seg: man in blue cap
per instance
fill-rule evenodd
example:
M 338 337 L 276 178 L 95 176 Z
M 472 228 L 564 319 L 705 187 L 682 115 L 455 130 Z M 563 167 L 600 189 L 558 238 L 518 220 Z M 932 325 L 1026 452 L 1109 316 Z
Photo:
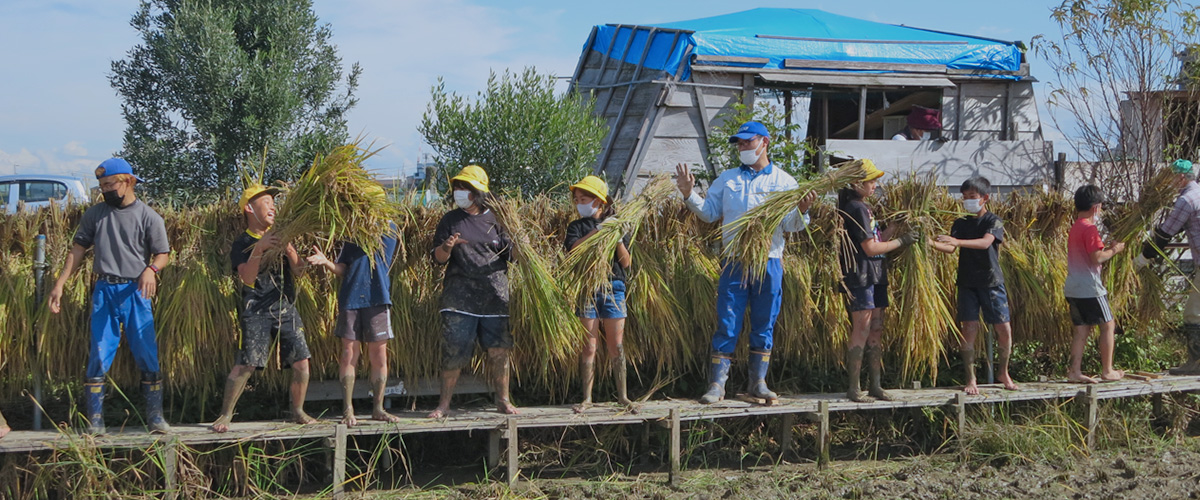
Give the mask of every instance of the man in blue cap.
M 718 287 L 717 307 L 718 327 L 713 336 L 707 391 L 699 401 L 710 405 L 723 399 L 735 348 L 747 306 L 750 312 L 750 351 L 748 371 L 748 395 L 772 405 L 779 398 L 765 384 L 773 341 L 773 330 L 781 305 L 783 271 L 781 261 L 784 246 L 783 231 L 795 232 L 804 229 L 808 221 L 806 212 L 816 198 L 811 193 L 784 220 L 779 230 L 774 234 L 765 274 L 760 276 L 746 276 L 741 266 L 734 262 L 723 262 Z M 793 177 L 770 161 L 768 154 L 771 139 L 767 128 L 758 121 L 745 122 L 728 141 L 737 145 L 741 166 L 724 171 L 712 183 L 705 198 L 693 191 L 695 180 L 686 164 L 677 164 L 677 186 L 689 209 L 705 222 L 721 221 L 728 224 L 764 201 L 769 193 L 794 189 L 799 186 Z M 732 233 L 727 228 L 723 232 L 723 246 L 731 245 Z
M 1188 241 L 1193 259 L 1200 255 L 1200 185 L 1196 181 L 1196 169 L 1191 161 L 1184 159 L 1178 159 L 1170 166 L 1176 174 L 1175 182 L 1180 191 L 1178 198 L 1162 224 L 1154 230 L 1151 240 L 1144 242 L 1142 255 L 1135 259 L 1139 267 L 1161 256 L 1163 248 L 1179 233 L 1186 230 Z M 1200 292 L 1197 288 L 1200 283 L 1194 276 L 1190 279 L 1191 289 L 1184 310 L 1183 332 L 1186 337 L 1188 361 L 1181 366 L 1171 369 L 1170 373 L 1177 375 L 1200 375 Z
M 104 201 L 89 208 L 81 219 L 62 272 L 49 295 L 49 308 L 54 313 L 60 312 L 64 284 L 81 264 L 88 247 L 94 250 L 93 273 L 98 276 L 92 297 L 90 350 L 85 387 L 88 433 L 105 434 L 102 410 L 105 387 L 105 375 L 111 366 L 123 332 L 142 375 L 142 386 L 146 401 L 148 431 L 162 434 L 171 430 L 163 417 L 162 400 L 163 381 L 159 369 L 158 350 L 150 301 L 156 293 L 158 273 L 168 264 L 170 248 L 162 217 L 135 196 L 134 188 L 141 179 L 134 175 L 131 165 L 123 159 L 113 158 L 103 162 L 95 171 Z

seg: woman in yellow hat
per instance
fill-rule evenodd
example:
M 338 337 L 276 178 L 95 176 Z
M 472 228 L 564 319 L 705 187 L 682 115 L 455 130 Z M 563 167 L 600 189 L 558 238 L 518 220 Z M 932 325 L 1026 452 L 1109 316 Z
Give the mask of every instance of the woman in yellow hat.
M 862 163 L 867 173 L 862 180 L 839 190 L 839 212 L 848 237 L 842 240 L 853 244 L 851 248 L 840 251 L 840 262 L 843 273 L 843 289 L 847 294 L 847 308 L 850 313 L 852 324 L 846 359 L 849 383 L 847 397 L 853 401 L 868 402 L 876 399 L 891 400 L 892 396 L 881 388 L 882 353 L 880 340 L 883 326 L 884 310 L 888 305 L 886 271 L 884 265 L 885 254 L 912 244 L 918 237 L 912 232 L 890 240 L 887 230 L 881 233 L 870 206 L 864 201 L 875 193 L 878 179 L 886 174 L 875 167 L 872 161 L 863 159 Z M 860 376 L 865 356 L 868 365 L 870 378 L 868 394 L 860 392 Z
M 519 411 L 509 402 L 509 359 L 514 343 L 509 327 L 509 290 L 507 270 L 511 257 L 511 241 L 489 206 L 491 196 L 486 172 L 478 165 L 469 165 L 451 180 L 455 208 L 443 216 L 436 228 L 431 252 L 435 262 L 446 266 L 440 312 L 443 324 L 442 367 L 442 381 L 439 405 L 428 417 L 441 418 L 448 415 L 454 389 L 462 368 L 469 366 L 476 342 L 487 350 L 489 374 L 496 396 L 496 403 L 500 413 L 515 414 Z
M 576 412 L 583 412 L 591 405 L 598 332 L 602 323 L 607 342 L 607 352 L 611 360 L 616 382 L 618 403 L 629 406 L 626 383 L 626 362 L 623 345 L 623 334 L 626 315 L 625 285 L 626 271 L 630 266 L 631 258 L 628 248 L 628 236 L 618 244 L 613 259 L 611 275 L 611 289 L 597 290 L 591 300 L 587 300 L 578 313 L 588 336 L 580 363 L 584 400 L 574 408 Z M 608 195 L 608 186 L 603 180 L 595 176 L 588 176 L 570 188 L 579 218 L 568 225 L 564 245 L 567 252 L 573 251 L 582 242 L 595 233 L 601 222 L 615 213 Z

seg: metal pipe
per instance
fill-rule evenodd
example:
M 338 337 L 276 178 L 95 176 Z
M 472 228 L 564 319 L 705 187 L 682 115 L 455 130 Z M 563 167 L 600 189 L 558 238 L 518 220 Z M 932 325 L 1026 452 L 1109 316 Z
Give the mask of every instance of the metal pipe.
M 35 282 L 35 295 L 37 307 L 42 307 L 45 299 L 45 272 L 47 267 L 45 259 L 46 247 L 46 234 L 38 234 L 35 239 L 36 243 L 34 268 Z M 42 397 L 42 379 L 38 353 L 39 349 L 38 340 L 39 336 L 35 336 L 32 359 L 34 367 L 33 380 L 33 397 L 35 403 L 32 418 L 32 426 L 34 430 L 42 430 L 42 411 L 40 405 Z M 36 323 L 33 330 L 37 331 Z

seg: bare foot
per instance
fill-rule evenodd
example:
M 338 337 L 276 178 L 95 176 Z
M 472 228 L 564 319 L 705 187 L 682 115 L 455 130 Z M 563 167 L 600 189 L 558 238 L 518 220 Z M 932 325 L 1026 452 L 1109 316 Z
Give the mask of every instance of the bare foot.
M 228 432 L 231 418 L 226 416 L 220 416 L 214 423 L 210 425 L 209 429 L 213 432 L 218 433 L 223 433 Z
M 307 425 L 317 423 L 316 419 L 310 416 L 301 410 L 296 410 L 293 417 L 292 422 L 302 425 Z
M 963 392 L 969 395 L 977 395 L 981 393 L 975 383 L 969 383 L 964 387 Z
M 1016 391 L 1020 389 L 1018 385 L 1009 376 L 1005 375 L 1001 375 L 998 379 L 1003 385 L 1004 389 L 1011 391 Z
M 507 401 L 501 401 L 497 403 L 498 410 L 501 414 L 513 415 L 520 414 L 517 408 Z
M 869 390 L 869 395 L 881 401 L 893 401 L 894 397 L 889 393 L 881 388 L 874 388 Z
M 353 412 L 349 412 L 344 414 L 343 418 L 341 419 L 341 423 L 349 427 L 353 427 L 357 425 L 357 419 Z
M 847 398 L 855 402 L 867 403 L 874 402 L 875 398 L 870 396 L 863 392 L 859 391 L 847 392 Z
M 573 407 L 573 412 L 577 414 L 581 414 L 591 407 L 591 400 L 584 400 L 584 401 Z
M 372 420 L 381 421 L 389 423 L 397 423 L 401 421 L 401 418 L 382 410 L 375 410 L 372 414 Z
M 448 408 L 438 407 L 427 415 L 427 418 L 434 419 L 440 419 L 445 418 L 449 416 L 449 412 Z
M 1125 370 L 1113 370 L 1109 372 L 1102 373 L 1100 378 L 1104 381 L 1117 381 L 1123 379 L 1125 375 Z
M 1 427 L 0 428 L 0 438 L 2 438 L 6 435 L 12 430 L 9 426 L 3 426 Z
M 1071 382 L 1087 384 L 1094 384 L 1099 382 L 1096 379 L 1086 376 L 1081 373 L 1076 374 L 1068 374 L 1067 380 Z
M 635 405 L 632 401 L 627 398 L 618 398 L 618 403 L 623 406 L 629 407 Z

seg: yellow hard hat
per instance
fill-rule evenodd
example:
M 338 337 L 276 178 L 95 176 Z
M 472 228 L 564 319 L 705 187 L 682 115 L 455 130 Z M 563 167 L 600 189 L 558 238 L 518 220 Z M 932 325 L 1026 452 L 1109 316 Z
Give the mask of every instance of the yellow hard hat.
M 607 183 L 598 177 L 590 174 L 574 185 L 569 187 L 572 192 L 577 189 L 581 189 L 597 197 L 607 204 L 612 202 L 608 197 L 608 187 Z
M 861 161 L 864 169 L 867 173 L 863 179 L 863 182 L 869 181 L 880 178 L 886 174 L 883 171 L 878 169 L 871 159 L 862 159 Z
M 482 193 L 489 193 L 489 179 L 487 174 L 482 167 L 475 165 L 468 165 L 461 170 L 459 174 L 451 178 L 451 182 L 456 181 L 462 181 L 467 183 Z
M 267 194 L 274 196 L 280 192 L 280 188 L 265 186 L 256 183 L 249 186 L 244 189 L 238 203 L 240 210 L 244 210 L 251 200 L 261 194 Z

